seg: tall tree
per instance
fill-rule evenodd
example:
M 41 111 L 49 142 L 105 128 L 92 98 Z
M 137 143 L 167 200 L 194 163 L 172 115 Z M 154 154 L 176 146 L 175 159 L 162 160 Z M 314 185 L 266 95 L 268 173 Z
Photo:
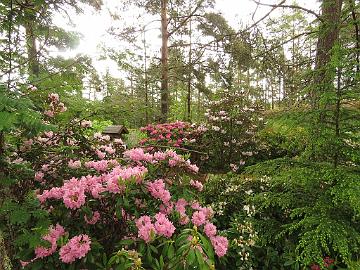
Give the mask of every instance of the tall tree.
M 339 34 L 341 19 L 341 13 L 343 1 L 341 0 L 323 0 L 321 6 L 322 13 L 317 45 L 317 49 L 315 65 L 315 78 L 314 82 L 316 87 L 314 89 L 312 93 L 312 102 L 313 108 L 318 108 L 321 95 L 333 87 L 334 72 L 333 71 L 329 65 L 331 58 L 332 54 L 332 50 L 336 44 L 339 38 Z

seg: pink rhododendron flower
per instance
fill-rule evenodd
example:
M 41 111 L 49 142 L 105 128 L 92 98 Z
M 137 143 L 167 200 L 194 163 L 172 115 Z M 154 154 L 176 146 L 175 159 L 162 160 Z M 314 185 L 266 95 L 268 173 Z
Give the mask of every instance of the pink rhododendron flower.
M 199 169 L 199 167 L 197 165 L 193 164 L 189 164 L 188 166 L 189 170 L 195 173 L 198 173 Z
M 93 214 L 91 219 L 88 219 L 87 215 L 84 215 L 84 219 L 87 224 L 93 225 L 97 223 L 100 218 L 100 213 L 97 211 L 96 210 Z
M 41 181 L 43 180 L 44 174 L 43 172 L 39 171 L 35 173 L 35 177 L 34 177 L 36 181 L 42 182 Z
M 210 224 L 209 222 L 205 224 L 204 229 L 205 234 L 210 238 L 216 235 L 217 230 L 215 225 L 211 223 Z
M 210 238 L 212 244 L 214 248 L 216 254 L 220 257 L 224 256 L 227 252 L 228 246 L 228 241 L 226 237 L 220 236 L 214 236 Z
M 188 204 L 188 203 L 185 199 L 181 198 L 175 203 L 175 207 L 176 211 L 177 211 L 181 214 L 185 215 L 186 208 L 185 208 Z
M 81 206 L 85 204 L 85 197 L 86 197 L 84 188 L 86 188 L 75 178 L 73 178 L 67 181 L 66 181 L 62 189 L 63 189 L 64 193 L 63 197 L 63 201 L 66 207 L 72 209 L 77 209 L 81 207 Z
M 49 138 L 52 138 L 54 134 L 53 131 L 47 131 L 43 133 L 45 134 L 45 136 Z
M 179 223 L 182 225 L 185 225 L 189 223 L 190 222 L 190 218 L 185 214 L 181 214 Z
M 83 121 L 81 123 L 81 127 L 86 128 L 91 127 L 92 126 L 92 122 L 88 120 Z
M 166 153 L 158 151 L 159 152 L 155 152 L 154 154 L 154 158 L 159 161 L 165 160 L 167 155 L 166 154 Z
M 106 155 L 107 154 L 98 150 L 96 150 L 96 153 L 99 159 L 104 159 Z
M 199 191 L 201 192 L 203 190 L 203 186 L 201 182 L 192 180 L 190 181 L 190 185 L 194 187 Z
M 75 261 L 77 259 L 85 257 L 86 255 L 90 250 L 91 240 L 89 236 L 84 234 L 81 235 L 77 236 L 76 236 L 70 239 L 68 243 L 66 245 L 62 246 L 59 252 L 60 258 L 62 262 L 67 263 L 71 263 Z
M 49 117 L 54 117 L 54 112 L 49 110 L 45 110 L 47 111 L 44 111 L 44 115 L 48 116 Z
M 199 210 L 201 208 L 200 204 L 196 201 L 193 201 L 191 204 L 191 208 L 195 210 Z
M 104 149 L 107 153 L 112 154 L 113 154 L 117 151 L 111 147 L 105 147 Z
M 122 144 L 120 145 L 124 144 L 122 140 L 118 138 L 115 138 L 114 140 L 114 144 Z
M 167 204 L 171 198 L 170 192 L 167 190 L 166 190 L 164 181 L 161 179 L 159 179 L 153 182 L 150 182 L 147 184 L 148 190 L 153 197 L 159 199 L 165 204 Z
M 49 99 L 52 101 L 50 102 L 58 103 L 59 101 L 59 95 L 55 93 L 51 93 L 50 95 L 49 93 Z
M 159 207 L 160 212 L 166 215 L 170 214 L 172 212 L 174 205 L 174 203 L 172 202 L 170 202 L 166 204 L 161 204 Z
M 173 234 L 175 232 L 175 228 L 172 222 L 167 218 L 165 214 L 161 213 L 159 213 L 155 215 L 156 222 L 155 222 L 154 226 L 157 234 L 162 235 L 168 238 L 170 238 Z
M 193 224 L 197 226 L 199 226 L 203 225 L 206 221 L 206 214 L 205 216 L 204 212 L 200 211 L 195 211 L 192 216 L 192 220 L 191 218 Z
M 97 133 L 93 133 L 95 134 L 93 135 L 95 139 L 100 139 L 102 136 L 103 135 L 99 132 L 95 132 Z
M 77 161 L 70 160 L 68 163 L 68 167 L 72 169 L 77 169 L 81 167 L 81 161 L 77 160 Z
M 36 259 L 39 258 L 43 258 L 51 255 L 55 252 L 57 247 L 57 243 L 56 243 L 59 238 L 65 234 L 65 230 L 64 229 L 61 225 L 57 224 L 55 227 L 51 226 L 48 234 L 42 237 L 44 241 L 45 240 L 47 241 L 52 245 L 48 248 L 42 247 L 36 247 L 35 250 Z
M 151 218 L 148 216 L 141 216 L 140 218 L 135 221 L 136 225 L 138 229 L 138 237 L 142 239 L 146 242 L 148 243 L 149 242 L 152 240 L 152 237 L 155 233 L 155 228 L 151 221 Z
M 49 166 L 51 165 L 47 164 L 45 164 L 41 166 L 41 170 L 44 172 L 50 171 L 49 170 Z
M 153 156 L 151 154 L 147 153 L 146 154 L 142 148 L 133 148 L 135 149 L 131 149 L 124 152 L 124 157 L 126 157 L 136 162 L 144 161 L 149 162 L 150 162 L 153 160 Z
M 20 265 L 21 263 L 22 268 L 26 267 L 27 265 L 31 263 L 31 261 L 24 261 L 20 260 Z

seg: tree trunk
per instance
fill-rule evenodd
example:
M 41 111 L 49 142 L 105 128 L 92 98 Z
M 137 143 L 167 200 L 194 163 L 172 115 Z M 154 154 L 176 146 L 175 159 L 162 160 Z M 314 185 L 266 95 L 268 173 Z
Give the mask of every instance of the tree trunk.
M 168 81 L 168 35 L 169 37 L 168 29 L 167 10 L 167 6 L 168 0 L 161 0 L 161 35 L 162 39 L 161 58 L 162 69 L 161 76 L 161 122 L 166 122 L 168 118 L 169 108 L 169 104 Z
M 187 121 L 190 122 L 191 122 L 191 91 L 192 73 L 192 28 L 191 17 L 189 20 L 189 46 L 188 65 L 188 73 L 187 92 Z
M 149 106 L 148 93 L 148 82 L 147 65 L 147 57 L 146 40 L 146 33 L 144 28 L 144 38 L 143 42 L 144 50 L 144 77 L 145 99 L 145 120 L 147 125 L 149 122 L 149 115 L 148 110 Z
M 319 108 L 319 101 L 322 94 L 326 92 L 330 89 L 334 87 L 333 84 L 334 75 L 335 73 L 330 70 L 328 65 L 331 60 L 331 51 L 337 41 L 339 37 L 340 22 L 341 16 L 342 0 L 322 0 L 322 21 L 320 25 L 318 40 L 317 45 L 317 50 L 315 62 L 315 81 L 314 89 L 311 94 L 313 108 Z
M 34 26 L 33 21 L 29 20 L 24 24 L 26 37 L 26 42 L 28 58 L 28 71 L 30 76 L 32 76 L 39 77 L 40 67 L 38 59 L 38 54 L 36 44 L 36 38 L 34 32 Z

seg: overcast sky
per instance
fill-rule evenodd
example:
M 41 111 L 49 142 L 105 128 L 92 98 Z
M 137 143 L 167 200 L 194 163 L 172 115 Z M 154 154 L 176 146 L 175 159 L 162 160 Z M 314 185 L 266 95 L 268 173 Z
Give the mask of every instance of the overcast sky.
M 128 12 L 125 13 L 118 10 L 118 6 L 119 0 L 104 0 L 105 5 L 102 10 L 98 13 L 87 8 L 84 14 L 72 14 L 72 20 L 75 24 L 75 27 L 64 24 L 65 20 L 60 16 L 55 17 L 55 23 L 63 27 L 68 30 L 73 30 L 78 32 L 83 36 L 78 47 L 74 50 L 61 53 L 61 55 L 68 56 L 74 56 L 79 53 L 84 53 L 90 55 L 93 59 L 95 65 L 100 72 L 104 72 L 108 67 L 114 76 L 117 72 L 117 68 L 116 64 L 109 61 L 100 61 L 96 60 L 101 52 L 98 46 L 102 43 L 108 46 L 123 50 L 124 43 L 115 39 L 107 34 L 109 27 L 118 25 L 121 26 L 125 23 L 129 25 L 134 24 L 135 26 L 139 24 L 135 14 Z M 221 12 L 233 28 L 238 29 L 241 21 L 244 24 L 250 24 L 263 16 L 272 8 L 260 6 L 256 9 L 256 4 L 251 0 L 216 0 L 215 10 Z M 155 30 L 147 34 L 150 38 L 151 48 L 160 48 L 162 41 L 158 38 L 160 33 L 159 30 Z M 319 3 L 315 0 L 298 0 L 297 3 L 310 9 L 318 10 Z M 119 13 L 124 19 L 119 21 L 111 18 L 110 13 Z M 262 0 L 263 3 L 269 3 L 273 4 L 279 2 L 279 0 Z M 274 16 L 280 16 L 280 8 L 271 15 Z M 153 27 L 157 28 L 160 25 L 155 23 Z M 252 17 L 255 10 L 257 11 L 253 19 Z M 291 3 L 294 1 L 290 0 L 287 2 Z

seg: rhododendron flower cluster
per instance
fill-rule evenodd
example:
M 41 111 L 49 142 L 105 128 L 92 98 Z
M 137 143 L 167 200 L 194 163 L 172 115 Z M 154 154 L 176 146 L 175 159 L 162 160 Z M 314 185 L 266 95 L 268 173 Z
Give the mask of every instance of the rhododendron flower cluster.
M 87 224 L 89 224 L 93 225 L 97 223 L 99 221 L 100 217 L 100 213 L 97 211 L 95 211 L 92 216 L 91 219 L 88 219 L 87 215 L 84 216 L 84 219 Z
M 69 168 L 73 169 L 77 169 L 81 167 L 81 161 L 77 160 L 76 161 L 70 160 L 68 163 Z
M 65 103 L 60 102 L 59 95 L 55 93 L 51 93 L 48 97 L 50 101 L 49 107 L 50 108 L 43 113 L 49 117 L 53 117 L 57 114 L 63 112 L 64 112 L 68 109 L 67 108 L 64 104 Z
M 162 235 L 168 238 L 170 238 L 173 234 L 175 232 L 175 228 L 172 222 L 167 218 L 165 214 L 161 213 L 159 213 L 155 215 L 156 222 L 155 222 L 154 226 L 157 234 Z
M 166 152 L 155 152 L 154 154 L 143 152 L 145 151 L 141 148 L 133 148 L 135 149 L 128 150 L 124 152 L 124 156 L 135 162 L 140 163 L 142 162 L 147 163 L 157 163 L 164 160 L 168 160 L 168 163 L 170 167 L 176 167 L 174 166 L 186 168 L 186 169 L 191 172 L 196 173 L 200 170 L 199 169 L 195 164 L 191 164 L 191 162 L 189 161 L 185 161 L 182 156 L 179 155 L 175 152 L 171 150 L 167 150 Z
M 35 248 L 35 258 L 34 258 L 30 261 L 21 261 L 21 265 L 24 267 L 35 260 L 47 257 L 51 255 L 56 252 L 57 246 L 57 241 L 61 236 L 65 235 L 65 231 L 63 227 L 58 224 L 57 223 L 55 227 L 51 226 L 49 229 L 49 233 L 42 237 L 42 239 L 49 242 L 50 243 L 50 247 L 46 248 L 46 247 L 39 246 Z
M 210 239 L 213 246 L 216 254 L 220 257 L 224 256 L 227 252 L 228 246 L 228 241 L 226 237 L 220 236 L 212 236 Z
M 152 239 L 155 233 L 155 229 L 154 225 L 153 225 L 150 217 L 148 216 L 141 216 L 140 218 L 135 221 L 136 225 L 138 229 L 138 237 L 142 239 L 146 242 L 150 242 Z
M 147 184 L 148 190 L 153 197 L 159 199 L 165 204 L 166 204 L 170 201 L 171 197 L 170 192 L 165 188 L 165 184 L 163 180 L 161 179 L 155 181 Z
M 126 180 L 130 179 L 134 177 L 137 181 L 139 183 L 147 171 L 145 167 L 140 166 L 134 167 L 124 167 L 116 166 L 111 172 L 98 176 L 84 176 L 79 179 L 73 178 L 64 182 L 63 186 L 51 188 L 50 190 L 44 190 L 43 193 L 37 196 L 41 203 L 46 203 L 44 202 L 50 199 L 55 199 L 57 200 L 62 199 L 66 207 L 70 209 L 77 209 L 85 204 L 86 193 L 93 196 L 95 198 L 99 198 L 101 193 L 107 191 L 111 193 L 119 193 L 125 190 L 125 186 L 119 183 L 119 179 Z
M 120 158 L 125 147 L 122 141 L 112 142 L 108 140 L 107 136 L 103 136 L 99 133 L 95 138 L 82 136 L 83 141 L 78 139 L 82 137 L 75 134 L 83 130 L 79 121 L 75 119 L 72 124 L 71 128 L 65 130 L 61 132 L 47 131 L 34 138 L 26 140 L 20 148 L 19 158 L 26 162 L 31 162 L 33 165 L 35 186 L 42 186 L 62 182 L 64 178 L 70 178 L 75 174 L 77 175 L 85 173 L 86 169 L 92 168 L 99 172 L 104 172 L 120 164 L 115 158 Z M 88 148 L 84 148 L 83 145 L 88 145 Z M 37 157 L 34 162 L 34 154 Z M 82 170 L 77 170 L 82 167 Z M 56 100 L 56 96 L 53 98 Z
M 76 236 L 70 239 L 68 243 L 66 245 L 62 246 L 59 252 L 60 258 L 64 263 L 71 263 L 78 259 L 85 257 L 86 255 L 90 250 L 91 241 L 88 235 L 82 235 Z
M 138 236 L 146 242 L 149 242 L 157 235 L 155 234 L 169 238 L 172 236 L 176 229 L 172 222 L 168 219 L 166 215 L 162 213 L 159 213 L 155 215 L 155 220 L 156 220 L 154 224 L 152 222 L 151 217 L 147 216 L 143 216 L 136 220 L 136 225 L 138 229 Z
M 43 236 L 43 239 L 47 241 L 51 244 L 51 247 L 47 248 L 43 247 L 39 247 L 35 248 L 36 259 L 37 258 L 41 258 L 49 256 L 55 252 L 57 247 L 57 240 L 66 233 L 65 232 L 64 228 L 60 225 L 58 224 L 54 227 L 56 228 L 51 227 L 49 232 L 47 235 Z
M 148 138 L 142 140 L 140 144 L 164 144 L 170 146 L 181 147 L 187 144 L 196 142 L 205 130 L 203 126 L 197 128 L 196 125 L 192 125 L 189 123 L 177 121 L 173 123 L 158 124 L 156 125 L 149 124 L 148 126 L 141 128 L 141 131 L 146 132 L 148 136 Z

